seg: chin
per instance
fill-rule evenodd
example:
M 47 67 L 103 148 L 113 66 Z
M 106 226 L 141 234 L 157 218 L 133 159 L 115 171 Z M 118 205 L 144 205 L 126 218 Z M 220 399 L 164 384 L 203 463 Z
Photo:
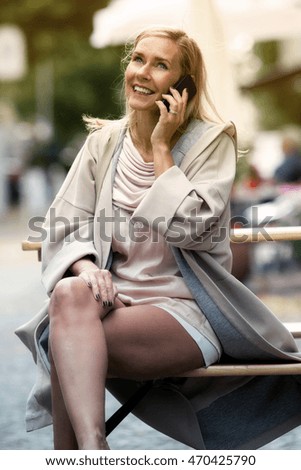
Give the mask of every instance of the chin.
M 138 100 L 129 100 L 128 103 L 129 108 L 134 111 L 149 112 L 153 113 L 157 113 L 158 109 L 157 105 L 154 103 L 146 105 L 146 104 L 139 102 L 136 101 Z

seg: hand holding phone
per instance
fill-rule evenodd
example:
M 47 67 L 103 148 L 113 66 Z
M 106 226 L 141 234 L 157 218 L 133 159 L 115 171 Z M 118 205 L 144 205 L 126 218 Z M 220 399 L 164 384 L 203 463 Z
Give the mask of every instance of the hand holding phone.
M 191 75 L 187 75 L 185 76 L 180 78 L 180 80 L 172 87 L 174 88 L 182 95 L 183 90 L 186 88 L 188 93 L 188 101 L 190 101 L 195 95 L 197 90 L 195 84 Z M 166 107 L 169 112 L 170 104 L 170 103 L 165 99 L 162 100 Z

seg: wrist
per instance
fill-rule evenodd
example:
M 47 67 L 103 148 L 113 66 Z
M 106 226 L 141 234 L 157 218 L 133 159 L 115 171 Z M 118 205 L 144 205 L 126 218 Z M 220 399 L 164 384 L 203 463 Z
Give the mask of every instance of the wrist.
M 156 178 L 173 166 L 174 166 L 174 161 L 171 153 L 169 148 L 164 146 L 159 146 L 161 147 L 158 147 L 153 150 L 154 164 L 155 176 Z
M 96 269 L 97 267 L 94 262 L 93 259 L 95 259 L 91 256 L 87 256 L 80 259 L 73 263 L 70 267 L 70 270 L 76 277 L 84 271 L 90 269 Z
M 170 146 L 167 142 L 162 140 L 163 141 L 158 141 L 152 142 L 152 148 L 154 156 L 156 154 L 163 155 L 167 153 L 170 153 Z

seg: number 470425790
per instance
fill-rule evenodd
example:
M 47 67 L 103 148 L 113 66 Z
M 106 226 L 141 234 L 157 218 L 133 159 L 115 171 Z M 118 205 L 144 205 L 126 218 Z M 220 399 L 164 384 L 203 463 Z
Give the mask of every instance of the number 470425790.
M 256 464 L 256 459 L 254 455 L 193 455 L 188 459 L 187 463 L 193 465 L 201 465 L 208 466 L 212 465 L 223 466 L 249 465 L 251 466 Z

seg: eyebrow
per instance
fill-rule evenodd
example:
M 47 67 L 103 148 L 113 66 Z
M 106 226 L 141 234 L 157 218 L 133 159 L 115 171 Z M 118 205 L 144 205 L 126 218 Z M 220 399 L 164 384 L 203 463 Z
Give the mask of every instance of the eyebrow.
M 166 62 L 170 64 L 172 63 L 167 59 L 160 57 L 155 57 L 156 62 L 157 61 L 161 61 Z

